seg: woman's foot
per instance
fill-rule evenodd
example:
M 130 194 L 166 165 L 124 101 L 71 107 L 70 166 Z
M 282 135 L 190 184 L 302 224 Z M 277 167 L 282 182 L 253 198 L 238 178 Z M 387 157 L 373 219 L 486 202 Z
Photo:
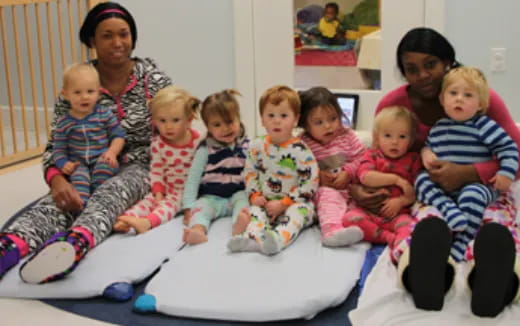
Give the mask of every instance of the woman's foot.
M 18 263 L 20 259 L 20 251 L 12 240 L 8 237 L 4 235 L 0 235 L 0 280 L 7 271 Z
M 183 238 L 183 242 L 188 243 L 186 244 L 193 245 L 203 243 L 208 241 L 208 240 L 205 227 L 201 225 L 194 225 L 193 227 L 184 229 Z
M 503 225 L 496 223 L 490 223 L 481 227 L 476 237 L 474 245 L 474 255 L 475 265 L 469 276 L 469 283 L 472 290 L 471 309 L 474 314 L 481 317 L 496 317 L 512 300 L 515 292 L 513 286 L 516 280 L 516 287 L 518 286 L 518 282 L 514 273 L 515 251 L 515 244 L 510 231 Z
M 450 287 L 453 280 L 454 272 L 452 267 L 448 262 L 452 239 L 451 232 L 446 223 L 441 218 L 431 217 L 422 220 L 416 225 L 411 237 L 409 266 L 403 276 L 405 285 L 411 293 L 416 307 L 420 309 L 429 310 L 442 310 L 444 299 L 445 294 Z
M 78 232 L 71 231 L 57 233 L 49 239 L 30 259 L 24 263 L 20 269 L 20 277 L 25 282 L 35 284 L 51 282 L 63 278 L 74 270 L 89 250 L 89 243 L 87 237 Z
M 232 228 L 232 234 L 233 236 L 238 235 L 244 233 L 247 227 L 251 220 L 251 216 L 249 213 L 248 209 L 244 207 L 241 210 L 237 217 L 237 218 Z
M 129 232 L 132 227 L 138 235 L 139 234 L 146 232 L 151 229 L 151 224 L 150 222 L 146 217 L 126 216 L 124 215 L 119 217 L 117 222 L 115 223 L 113 228 L 115 229 L 117 224 L 120 222 L 121 230 L 124 230 L 118 232 Z M 125 226 L 122 225 L 125 224 L 128 226 L 128 230 Z

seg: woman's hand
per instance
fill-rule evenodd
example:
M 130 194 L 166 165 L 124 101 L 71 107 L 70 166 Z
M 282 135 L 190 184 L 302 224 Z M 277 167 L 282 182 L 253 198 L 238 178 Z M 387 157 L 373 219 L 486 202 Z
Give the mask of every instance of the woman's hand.
M 469 183 L 476 182 L 480 182 L 478 174 L 476 170 L 472 164 L 458 164 L 440 160 L 432 161 L 432 168 L 428 172 L 431 179 L 441 187 L 444 191 L 449 192 L 454 191 Z
M 371 188 L 358 184 L 351 184 L 349 188 L 349 192 L 352 197 L 358 205 L 366 209 L 375 214 L 379 214 L 380 209 L 385 201 L 389 195 L 389 191 L 385 188 Z
M 58 208 L 65 212 L 77 212 L 81 210 L 83 205 L 83 202 L 77 190 L 67 181 L 63 175 L 57 175 L 52 178 L 50 186 L 51 186 L 51 195 L 56 204 Z

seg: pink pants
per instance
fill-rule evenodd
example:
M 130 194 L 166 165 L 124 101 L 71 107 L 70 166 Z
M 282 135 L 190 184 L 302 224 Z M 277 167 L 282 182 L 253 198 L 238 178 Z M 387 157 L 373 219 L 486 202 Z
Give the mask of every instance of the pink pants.
M 354 208 L 345 214 L 343 218 L 343 227 L 358 226 L 363 231 L 364 235 L 363 240 L 373 243 L 382 244 L 388 244 L 392 248 L 410 235 L 410 227 L 409 227 L 413 220 L 409 214 L 401 214 L 391 219 L 373 215 L 360 208 Z
M 347 190 L 342 190 L 340 191 L 336 189 L 328 187 L 319 187 L 315 197 L 315 202 L 321 230 L 322 240 L 332 235 L 338 231 L 344 229 L 342 222 L 342 219 L 347 210 L 350 203 L 350 197 Z
M 176 194 L 166 194 L 161 202 L 156 202 L 152 193 L 149 193 L 140 201 L 131 208 L 122 214 L 123 215 L 133 216 L 146 218 L 150 221 L 152 228 L 162 224 L 172 219 L 176 214 L 179 211 L 182 198 L 182 194 L 174 193 Z

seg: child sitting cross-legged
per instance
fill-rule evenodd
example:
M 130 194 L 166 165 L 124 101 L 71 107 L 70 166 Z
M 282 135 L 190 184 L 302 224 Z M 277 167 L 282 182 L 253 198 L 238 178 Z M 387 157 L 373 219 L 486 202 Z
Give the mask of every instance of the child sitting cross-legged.
M 242 175 L 249 141 L 245 135 L 245 131 L 240 119 L 239 105 L 235 97 L 239 93 L 234 90 L 225 90 L 208 96 L 202 103 L 201 117 L 207 127 L 208 133 L 206 138 L 200 145 L 196 152 L 189 172 L 184 194 L 183 204 L 184 212 L 184 223 L 191 226 L 184 230 L 183 241 L 192 245 L 207 241 L 207 232 L 212 221 L 218 218 L 231 215 L 233 219 L 233 234 L 243 233 L 250 219 L 247 211 L 248 201 Z
M 312 199 L 317 189 L 319 180 L 317 163 L 311 151 L 300 138 L 293 136 L 292 132 L 298 122 L 300 110 L 300 102 L 297 92 L 286 86 L 275 86 L 264 92 L 260 100 L 260 111 L 262 124 L 267 131 L 267 136 L 257 139 L 251 144 L 244 171 L 244 178 L 247 192 L 251 206 L 249 213 L 251 220 L 243 233 L 232 237 L 228 243 L 228 247 L 231 252 L 248 251 L 257 251 L 267 255 L 274 255 L 291 244 L 302 230 L 313 223 L 315 216 L 315 210 Z

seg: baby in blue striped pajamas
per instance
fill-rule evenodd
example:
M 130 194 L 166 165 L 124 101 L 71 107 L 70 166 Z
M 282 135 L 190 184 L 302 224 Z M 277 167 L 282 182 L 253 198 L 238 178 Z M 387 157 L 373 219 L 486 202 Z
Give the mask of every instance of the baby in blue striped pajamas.
M 421 153 L 425 168 L 430 171 L 435 160 L 442 160 L 462 164 L 469 164 L 490 160 L 495 156 L 499 161 L 499 169 L 496 175 L 487 184 L 475 183 L 466 185 L 462 188 L 452 192 L 447 193 L 431 179 L 428 173 L 424 171 L 417 177 L 415 184 L 418 200 L 426 204 L 434 206 L 441 212 L 452 231 L 456 232 L 452 249 L 452 254 L 456 261 L 462 260 L 468 243 L 473 239 L 482 221 L 484 211 L 488 205 L 496 199 L 499 192 L 506 192 L 510 188 L 519 167 L 519 158 L 518 149 L 515 143 L 511 138 L 496 122 L 485 115 L 489 102 L 489 89 L 485 78 L 481 71 L 475 68 L 467 67 L 459 67 L 448 72 L 444 78 L 439 98 L 447 117 L 439 120 L 431 129 L 424 148 Z
M 100 95 L 100 84 L 99 75 L 95 67 L 87 63 L 77 63 L 67 68 L 63 74 L 63 96 L 71 105 L 70 109 L 67 114 L 60 118 L 56 123 L 52 156 L 53 163 L 65 174 L 69 176 L 70 181 L 79 193 L 85 207 L 87 201 L 96 188 L 119 171 L 118 157 L 125 143 L 125 133 L 116 117 L 109 108 L 96 105 Z
M 240 120 L 239 105 L 235 97 L 240 94 L 234 90 L 225 90 L 208 96 L 202 103 L 201 116 L 208 130 L 208 134 L 205 140 L 199 145 L 189 171 L 183 197 L 184 224 L 191 227 L 184 229 L 183 242 L 192 245 L 207 242 L 207 232 L 211 223 L 218 218 L 232 215 L 233 221 L 232 235 L 244 232 L 250 220 L 247 208 L 248 202 L 242 172 L 244 168 L 249 141 L 245 134 L 244 128 Z

